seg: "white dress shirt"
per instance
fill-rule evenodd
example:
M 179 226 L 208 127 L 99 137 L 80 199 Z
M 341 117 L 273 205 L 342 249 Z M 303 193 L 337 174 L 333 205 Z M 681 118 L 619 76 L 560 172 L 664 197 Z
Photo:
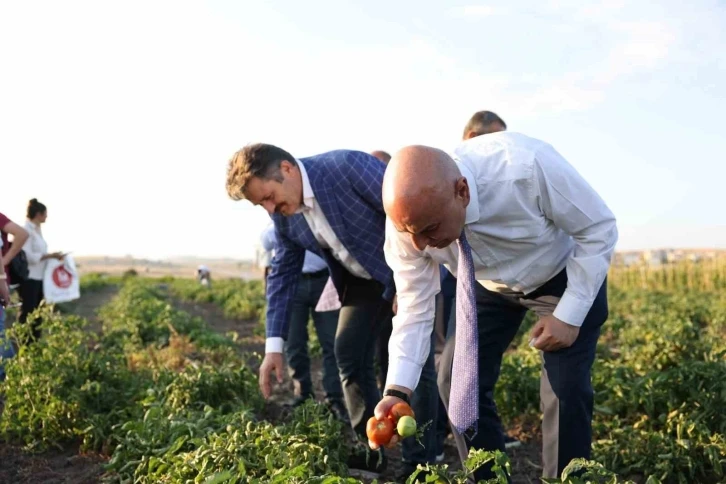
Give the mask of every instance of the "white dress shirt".
M 471 247 L 477 280 L 489 290 L 530 293 L 567 267 L 568 285 L 553 314 L 568 325 L 581 326 L 607 274 L 618 235 L 615 217 L 601 198 L 567 161 L 548 144 L 518 133 L 500 132 L 477 137 L 460 144 L 454 151 L 454 158 L 470 189 L 471 199 L 466 211 L 464 232 Z M 434 318 L 434 296 L 440 291 L 439 264 L 443 264 L 455 276 L 458 263 L 458 246 L 455 242 L 442 249 L 428 247 L 421 252 L 413 246 L 410 234 L 398 232 L 391 222 L 387 221 L 384 251 L 387 262 L 393 271 L 398 300 L 398 312 L 393 321 L 393 330 L 389 343 L 389 367 L 387 383 L 414 389 L 418 383 L 421 370 L 430 350 L 430 339 Z
M 28 261 L 29 279 L 38 280 L 43 281 L 45 269 L 46 264 L 46 260 L 41 260 L 44 255 L 48 253 L 48 246 L 42 235 L 41 228 L 28 219 L 23 227 L 28 231 L 29 236 L 22 249 L 25 253 Z
M 298 161 L 297 163 L 301 173 L 303 188 L 303 203 L 298 211 L 303 214 L 314 236 L 320 245 L 324 248 L 330 249 L 333 256 L 336 259 L 352 274 L 357 277 L 365 279 L 373 279 L 363 267 L 349 252 L 343 245 L 338 238 L 326 218 L 319 204 L 315 202 L 315 198 L 314 193 L 304 166 Z

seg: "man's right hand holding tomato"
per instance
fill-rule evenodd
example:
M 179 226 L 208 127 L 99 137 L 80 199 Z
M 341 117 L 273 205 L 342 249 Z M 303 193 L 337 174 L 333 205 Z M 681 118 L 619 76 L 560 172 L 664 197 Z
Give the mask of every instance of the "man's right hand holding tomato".
M 270 376 L 273 371 L 276 376 L 278 384 L 283 383 L 283 369 L 284 363 L 282 353 L 277 353 L 271 352 L 265 354 L 265 356 L 259 370 L 259 384 L 262 394 L 265 399 L 269 398 L 271 394 L 271 380 Z
M 379 421 L 387 418 L 393 406 L 399 403 L 405 403 L 404 400 L 394 396 L 384 396 L 382 400 L 379 402 L 374 411 L 374 415 Z M 404 387 L 393 385 L 388 385 L 386 388 L 400 391 L 405 393 L 410 399 L 413 391 Z M 384 445 L 385 448 L 390 448 L 395 446 L 400 441 L 400 437 L 394 432 L 393 435 L 388 444 Z M 377 450 L 380 446 L 379 444 L 369 439 L 369 447 L 373 450 Z

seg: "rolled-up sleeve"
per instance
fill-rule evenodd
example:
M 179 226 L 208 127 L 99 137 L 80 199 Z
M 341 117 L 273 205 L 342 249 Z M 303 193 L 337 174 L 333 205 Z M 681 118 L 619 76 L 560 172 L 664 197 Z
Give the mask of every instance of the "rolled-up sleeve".
M 399 233 L 391 222 L 387 220 L 384 253 L 387 263 L 393 271 L 397 294 L 397 313 L 393 320 L 393 327 L 389 342 L 389 366 L 386 384 L 402 386 L 414 391 L 418 383 L 423 366 L 429 354 L 431 335 L 434 326 L 435 306 L 435 295 L 440 291 L 439 265 L 424 252 L 418 250 L 412 245 L 409 234 Z
M 537 151 L 533 173 L 533 185 L 539 205 L 545 217 L 551 220 L 554 224 L 572 237 L 575 243 L 575 248 L 566 266 L 568 281 L 567 287 L 553 314 L 557 318 L 573 326 L 581 326 L 607 275 L 618 238 L 618 232 L 614 215 L 599 195 L 565 159 L 548 144 Z

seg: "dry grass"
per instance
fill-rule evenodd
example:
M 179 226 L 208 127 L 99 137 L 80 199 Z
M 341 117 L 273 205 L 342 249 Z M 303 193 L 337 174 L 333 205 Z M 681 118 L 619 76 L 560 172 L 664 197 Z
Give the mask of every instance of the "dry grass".
M 199 355 L 196 347 L 187 335 L 180 335 L 171 328 L 172 332 L 169 341 L 169 345 L 159 349 L 152 346 L 146 347 L 142 351 L 131 353 L 127 356 L 127 363 L 130 370 L 135 371 L 142 369 L 147 369 L 158 370 L 163 369 L 180 372 L 191 362 L 199 359 Z
M 710 291 L 726 289 L 726 258 L 720 258 L 695 262 L 687 261 L 657 266 L 639 265 L 628 267 L 612 267 L 609 276 L 609 283 L 625 290 L 633 288 L 652 290 L 674 290 L 686 288 L 690 290 L 705 291 Z

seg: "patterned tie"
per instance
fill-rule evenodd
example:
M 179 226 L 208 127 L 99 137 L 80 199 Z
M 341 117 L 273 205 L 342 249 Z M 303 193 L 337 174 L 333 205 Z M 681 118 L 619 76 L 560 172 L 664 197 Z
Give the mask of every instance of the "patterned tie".
M 476 436 L 479 404 L 478 379 L 478 341 L 477 318 L 475 288 L 476 283 L 471 249 L 463 231 L 458 241 L 459 255 L 457 273 L 456 306 L 456 340 L 452 372 L 452 383 L 450 396 L 449 415 L 452 424 L 460 434 L 465 435 L 470 439 Z

